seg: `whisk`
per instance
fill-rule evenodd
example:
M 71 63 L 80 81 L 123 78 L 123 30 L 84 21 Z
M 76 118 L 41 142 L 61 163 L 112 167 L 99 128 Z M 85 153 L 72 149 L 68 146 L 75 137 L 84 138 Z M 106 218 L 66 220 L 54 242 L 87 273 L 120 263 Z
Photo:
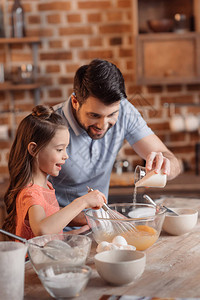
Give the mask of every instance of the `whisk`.
M 107 204 L 104 203 L 102 207 L 103 210 L 108 214 L 109 218 L 112 222 L 113 219 L 115 221 L 114 225 L 115 223 L 116 230 L 117 230 L 119 234 L 121 234 L 129 232 L 138 232 L 138 231 L 134 224 L 133 224 L 128 221 L 129 219 L 127 218 L 123 215 L 118 212 L 113 210 L 109 208 Z M 88 192 L 93 191 L 93 189 L 87 186 Z
M 46 249 L 49 249 L 44 247 L 49 245 L 47 244 L 51 242 L 49 242 L 45 245 L 40 245 L 36 243 L 30 242 L 32 241 L 26 240 L 26 239 L 12 233 L 6 231 L 2 229 L 0 229 L 0 233 L 8 236 L 15 239 L 28 245 L 30 245 L 40 248 L 41 251 L 47 256 L 53 260 L 57 260 L 57 258 Z

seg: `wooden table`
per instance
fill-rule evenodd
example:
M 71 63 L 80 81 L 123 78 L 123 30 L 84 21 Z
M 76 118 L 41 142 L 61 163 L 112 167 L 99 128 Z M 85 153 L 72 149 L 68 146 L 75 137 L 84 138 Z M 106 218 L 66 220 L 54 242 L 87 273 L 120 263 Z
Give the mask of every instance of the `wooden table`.
M 80 300 L 87 299 L 95 300 L 99 299 L 104 295 L 131 295 L 166 298 L 189 298 L 200 297 L 200 219 L 197 225 L 193 230 L 193 231 L 183 236 L 171 236 L 162 232 L 158 240 L 153 246 L 146 250 L 147 261 L 144 273 L 136 282 L 126 286 L 111 286 L 101 279 L 94 267 L 94 257 L 97 244 L 94 241 L 92 250 L 87 264 L 92 268 L 92 276 L 84 292 L 76 299 Z M 41 299 L 52 299 L 44 289 L 29 262 L 27 262 L 25 270 L 25 294 L 24 299 Z M 200 216 L 200 199 L 166 198 L 163 203 L 172 207 L 189 207 L 196 208 L 199 212 Z

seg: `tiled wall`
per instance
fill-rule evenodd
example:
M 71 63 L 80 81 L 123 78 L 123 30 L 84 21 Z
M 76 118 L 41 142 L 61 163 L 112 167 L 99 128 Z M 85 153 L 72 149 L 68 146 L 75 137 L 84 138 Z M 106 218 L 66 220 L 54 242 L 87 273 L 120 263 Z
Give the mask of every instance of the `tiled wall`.
M 135 47 L 133 39 L 133 23 L 131 11 L 131 0 L 94 0 L 90 1 L 80 0 L 51 1 L 47 0 L 20 0 L 25 10 L 26 36 L 40 36 L 41 40 L 38 55 L 40 76 L 45 79 L 45 84 L 41 91 L 41 103 L 52 105 L 63 101 L 70 96 L 74 73 L 79 66 L 87 63 L 94 58 L 98 57 L 112 61 L 121 69 L 125 79 L 128 97 L 133 104 L 140 109 L 144 117 L 151 127 L 175 154 L 186 162 L 190 168 L 195 169 L 195 154 L 194 150 L 196 142 L 199 141 L 199 135 L 197 131 L 190 133 L 186 132 L 180 133 L 171 133 L 169 127 L 170 110 L 163 103 L 200 103 L 200 85 L 168 86 L 144 86 L 140 87 L 134 85 L 134 53 Z M 0 114 L 0 124 L 8 123 L 12 127 L 13 122 L 17 124 L 30 111 L 34 104 L 32 92 L 24 91 L 13 92 L 13 102 L 9 92 L 0 92 L 0 112 L 14 107 L 18 111 L 14 116 L 8 113 Z M 30 47 L 16 45 L 12 47 L 11 65 L 13 70 L 22 63 L 28 63 L 32 62 Z M 10 141 L 0 141 L 0 176 L 7 176 L 7 161 L 10 145 Z M 9 0 L 1 0 L 6 18 L 6 36 L 10 37 L 10 12 L 13 1 Z M 122 157 L 126 156 L 133 164 L 141 161 L 126 143 L 121 153 Z M 200 113 L 200 107 L 176 107 L 177 112 L 184 112 Z M 3 61 L 5 48 L 0 46 L 0 60 Z

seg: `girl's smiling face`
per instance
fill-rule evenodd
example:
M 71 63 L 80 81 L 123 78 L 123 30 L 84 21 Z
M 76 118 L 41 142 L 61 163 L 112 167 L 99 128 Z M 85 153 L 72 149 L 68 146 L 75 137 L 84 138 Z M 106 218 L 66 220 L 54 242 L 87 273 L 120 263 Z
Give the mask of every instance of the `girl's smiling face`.
M 51 140 L 45 147 L 40 150 L 36 156 L 36 172 L 40 172 L 45 174 L 45 176 L 47 175 L 58 176 L 59 173 L 61 169 L 61 166 L 64 164 L 66 159 L 68 159 L 68 155 L 67 154 L 66 149 L 69 143 L 69 133 L 67 128 L 63 127 L 64 128 L 59 128 L 56 132 L 54 136 Z

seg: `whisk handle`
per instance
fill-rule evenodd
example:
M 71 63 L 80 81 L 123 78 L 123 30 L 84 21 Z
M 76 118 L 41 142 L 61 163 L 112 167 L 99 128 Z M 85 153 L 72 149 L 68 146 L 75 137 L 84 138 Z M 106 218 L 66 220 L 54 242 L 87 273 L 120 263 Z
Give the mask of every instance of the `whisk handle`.
M 109 207 L 104 203 L 102 207 L 104 210 L 104 211 L 108 211 L 109 209 Z
M 109 207 L 104 203 L 102 207 L 104 210 L 104 211 L 108 211 L 109 209 Z M 95 191 L 93 189 L 88 186 L 87 185 L 88 192 Z
M 94 191 L 94 189 L 93 189 L 88 186 L 87 185 L 88 193 L 92 191 Z
M 0 233 L 1 233 L 8 236 L 16 239 L 24 243 L 28 242 L 27 241 L 26 239 L 16 235 L 12 233 L 6 231 L 2 229 L 0 229 Z

